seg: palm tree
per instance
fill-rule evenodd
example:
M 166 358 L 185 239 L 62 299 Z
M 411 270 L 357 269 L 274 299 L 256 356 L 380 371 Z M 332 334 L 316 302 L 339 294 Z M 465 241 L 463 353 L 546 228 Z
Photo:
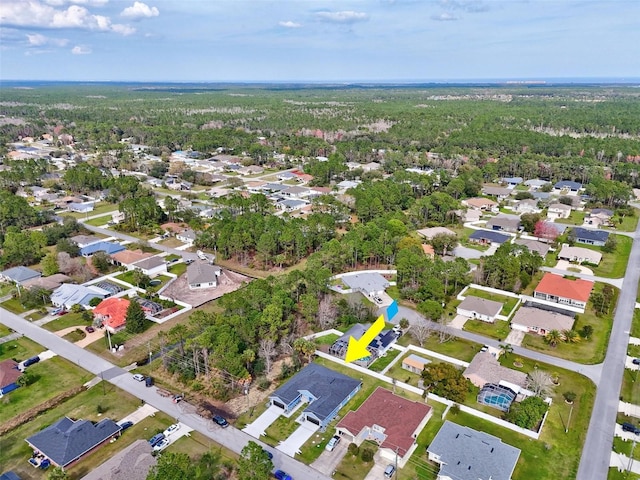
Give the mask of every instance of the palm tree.
M 512 352 L 513 354 L 513 346 L 510 344 L 506 343 L 504 344 L 500 344 L 499 346 L 500 350 L 500 354 L 505 356 L 506 359 Z
M 565 330 L 561 332 L 564 337 L 565 342 L 570 343 L 577 343 L 580 341 L 580 337 L 578 333 L 574 330 L 570 329 L 572 330 Z
M 554 330 L 549 331 L 546 335 L 545 338 L 547 342 L 551 347 L 555 348 L 559 342 L 561 342 L 564 338 L 562 333 L 558 330 Z

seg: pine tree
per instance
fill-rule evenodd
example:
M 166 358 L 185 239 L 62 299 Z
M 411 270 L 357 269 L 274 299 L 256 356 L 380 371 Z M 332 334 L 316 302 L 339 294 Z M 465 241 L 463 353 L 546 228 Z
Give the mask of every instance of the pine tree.
M 146 320 L 145 314 L 142 308 L 138 302 L 131 300 L 129 306 L 127 309 L 126 318 L 126 331 L 129 333 L 140 333 L 145 330 L 145 326 Z

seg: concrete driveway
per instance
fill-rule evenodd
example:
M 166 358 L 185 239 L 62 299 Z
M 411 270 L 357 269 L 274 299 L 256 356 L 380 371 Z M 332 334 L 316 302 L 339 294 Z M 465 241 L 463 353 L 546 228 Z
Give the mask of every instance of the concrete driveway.
M 310 466 L 327 475 L 331 476 L 346 454 L 349 442 L 342 439 L 338 445 L 331 451 L 324 450 L 321 454 Z
M 452 252 L 454 256 L 461 258 L 467 259 L 478 259 L 486 253 L 484 252 L 470 248 L 458 245 L 460 246 L 455 247 Z
M 386 459 L 381 458 L 378 450 L 374 456 L 374 462 L 375 462 L 373 466 L 367 475 L 364 480 L 380 480 L 384 479 L 384 472 L 386 467 L 390 462 Z
M 146 404 L 140 407 L 130 414 L 121 419 L 118 423 L 123 423 L 127 421 L 131 421 L 135 424 L 143 420 L 149 416 L 154 416 L 158 410 L 150 405 L 145 403 Z
M 283 409 L 272 405 L 252 423 L 247 425 L 243 430 L 246 433 L 258 439 L 260 436 L 265 434 L 267 428 L 283 413 Z
M 285 440 L 281 444 L 276 447 L 276 449 L 291 457 L 294 457 L 296 453 L 300 453 L 300 449 L 303 444 L 308 441 L 319 428 L 319 425 L 306 421 L 305 421 Z
M 450 327 L 455 329 L 462 330 L 465 324 L 469 318 L 463 315 L 456 315 L 456 316 L 449 324 Z

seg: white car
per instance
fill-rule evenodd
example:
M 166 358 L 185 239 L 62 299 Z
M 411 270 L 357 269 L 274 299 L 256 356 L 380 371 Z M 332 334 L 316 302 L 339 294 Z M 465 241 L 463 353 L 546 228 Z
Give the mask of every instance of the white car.
M 158 452 L 164 450 L 170 444 L 170 440 L 168 438 L 164 438 L 164 439 L 153 447 L 153 451 Z
M 133 377 L 134 380 L 141 382 L 145 380 L 145 376 L 141 374 L 134 374 Z
M 334 449 L 340 441 L 340 437 L 336 435 L 334 435 L 330 440 L 326 446 L 325 449 L 328 451 L 333 451 Z
M 180 429 L 180 425 L 178 422 L 177 424 L 173 424 L 171 425 L 163 432 L 165 436 L 168 436 Z

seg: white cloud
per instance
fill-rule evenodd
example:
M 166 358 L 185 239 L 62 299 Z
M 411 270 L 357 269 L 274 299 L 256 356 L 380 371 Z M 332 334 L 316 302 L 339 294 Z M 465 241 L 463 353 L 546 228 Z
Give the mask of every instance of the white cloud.
M 439 15 L 433 15 L 432 14 L 431 19 L 437 21 L 455 21 L 459 19 L 458 17 L 452 14 L 446 12 Z
M 68 39 L 61 39 L 57 38 L 47 37 L 41 34 L 26 34 L 30 46 L 37 47 L 48 45 L 63 47 L 69 43 Z
M 126 8 L 122 11 L 120 15 L 124 17 L 129 18 L 133 20 L 138 20 L 144 18 L 158 17 L 160 11 L 155 7 L 151 7 L 144 3 L 136 1 L 132 6 Z
M 347 11 L 339 11 L 335 12 L 325 11 L 315 13 L 317 17 L 323 21 L 337 23 L 353 23 L 361 21 L 365 21 L 369 19 L 369 15 L 363 12 Z
M 298 23 L 291 21 L 281 21 L 280 20 L 279 25 L 286 28 L 300 28 L 302 25 L 299 23 Z
M 132 34 L 136 32 L 136 29 L 128 25 L 120 24 L 113 24 L 111 27 L 112 31 L 113 31 L 120 34 L 124 36 L 127 36 Z
M 85 46 L 77 45 L 72 48 L 71 53 L 75 55 L 84 55 L 92 53 L 92 51 L 89 47 Z

